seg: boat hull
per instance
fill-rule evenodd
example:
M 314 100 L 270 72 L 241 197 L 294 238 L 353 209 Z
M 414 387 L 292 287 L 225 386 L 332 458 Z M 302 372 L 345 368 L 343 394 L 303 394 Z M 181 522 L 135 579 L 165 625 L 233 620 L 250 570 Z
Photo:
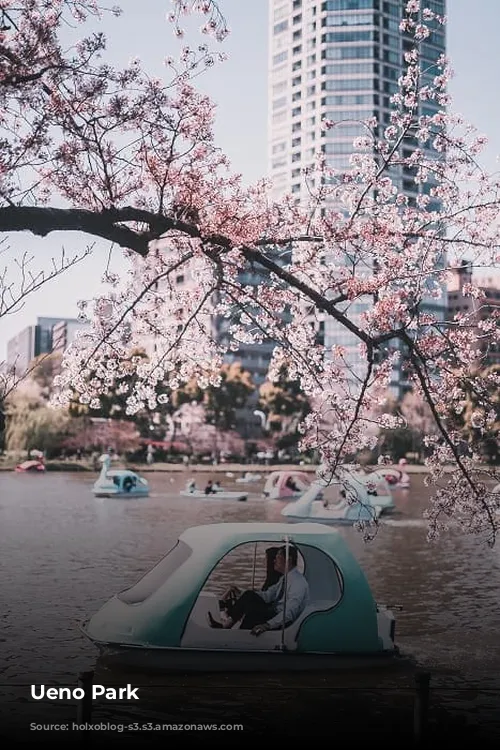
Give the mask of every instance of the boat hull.
M 254 651 L 246 652 L 172 648 L 149 648 L 96 643 L 102 660 L 109 667 L 122 667 L 163 673 L 184 672 L 210 673 L 221 672 L 242 672 L 335 671 L 372 668 L 377 667 L 391 667 L 403 659 L 397 649 L 369 654 L 299 653 L 278 650 L 274 652 Z
M 122 499 L 144 498 L 149 496 L 149 489 L 141 492 L 119 492 L 121 491 L 113 492 L 112 490 L 100 489 L 94 489 L 93 493 L 95 497 L 107 498 L 116 497 Z
M 337 518 L 309 517 L 289 516 L 284 516 L 288 522 L 295 523 L 316 523 L 331 526 L 339 525 L 346 526 L 351 526 L 359 522 L 365 522 L 378 520 L 379 516 L 375 516 L 371 519 L 344 518 L 342 517 Z
M 202 491 L 190 492 L 186 490 L 182 490 L 179 495 L 186 497 L 191 497 L 206 500 L 227 500 L 246 501 L 248 497 L 247 493 L 218 491 L 213 493 L 206 494 Z

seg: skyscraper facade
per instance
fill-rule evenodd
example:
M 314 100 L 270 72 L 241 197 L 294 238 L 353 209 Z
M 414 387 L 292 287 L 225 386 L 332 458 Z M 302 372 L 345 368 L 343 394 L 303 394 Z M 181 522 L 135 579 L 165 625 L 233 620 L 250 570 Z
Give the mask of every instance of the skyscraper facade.
M 407 0 L 269 0 L 269 75 L 268 164 L 276 199 L 287 193 L 300 199 L 304 190 L 303 169 L 313 166 L 316 154 L 322 152 L 330 166 L 339 170 L 349 169 L 349 159 L 353 151 L 353 139 L 367 133 L 361 121 L 376 117 L 380 138 L 389 123 L 392 109 L 391 98 L 398 90 L 398 80 L 408 67 L 403 55 L 413 47 L 413 40 L 399 29 Z M 445 29 L 431 21 L 432 34 L 420 44 L 422 85 L 430 85 L 437 74 L 436 62 L 446 49 Z M 337 344 L 347 347 L 350 366 L 358 368 L 357 340 L 335 321 L 328 319 L 317 321 L 323 329 L 324 342 L 327 347 Z M 429 193 L 433 183 L 417 184 L 410 168 L 398 166 L 389 175 L 413 205 L 419 193 Z M 443 317 L 446 306 L 446 294 L 439 301 L 429 297 L 425 302 L 425 309 Z M 440 15 L 446 14 L 446 0 L 426 0 L 421 4 Z M 427 101 L 420 104 L 421 115 L 433 115 L 440 109 L 436 101 Z M 368 297 L 350 308 L 349 316 L 354 318 L 372 303 Z M 398 370 L 393 383 L 396 393 L 405 387 L 403 374 Z M 324 119 L 342 123 L 327 131 L 321 127 Z M 404 156 L 409 156 L 417 143 L 404 145 Z

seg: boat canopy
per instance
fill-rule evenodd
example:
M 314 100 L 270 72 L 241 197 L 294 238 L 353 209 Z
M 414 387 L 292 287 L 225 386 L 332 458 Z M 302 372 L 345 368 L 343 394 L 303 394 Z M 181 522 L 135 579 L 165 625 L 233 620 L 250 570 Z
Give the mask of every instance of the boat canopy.
M 332 651 L 349 652 L 373 652 L 379 649 L 376 605 L 364 573 L 341 534 L 335 529 L 315 523 L 301 523 L 291 527 L 286 523 L 223 523 L 194 527 L 184 532 L 166 556 L 135 585 L 117 595 L 90 621 L 87 630 L 92 640 L 140 647 L 261 649 L 268 640 L 274 642 L 272 648 L 280 648 L 280 631 L 266 633 L 257 639 L 247 631 L 210 629 L 207 625 L 205 608 L 208 596 L 215 605 L 217 599 L 213 593 L 205 594 L 204 589 L 214 570 L 231 552 L 246 545 L 254 548 L 257 543 L 280 546 L 294 544 L 302 560 L 303 573 L 309 584 L 310 605 L 298 622 L 285 630 L 290 630 L 295 649 L 302 651 Z M 204 618 L 197 618 L 203 609 Z

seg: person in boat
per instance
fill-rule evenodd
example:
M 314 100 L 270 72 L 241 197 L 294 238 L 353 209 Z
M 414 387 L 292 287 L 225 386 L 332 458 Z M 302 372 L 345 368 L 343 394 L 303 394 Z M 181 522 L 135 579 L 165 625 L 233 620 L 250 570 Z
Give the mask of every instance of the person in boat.
M 293 478 L 293 477 L 289 476 L 286 481 L 284 486 L 294 492 L 298 492 L 300 489 Z
M 275 565 L 276 557 L 281 547 L 270 547 L 265 550 L 266 558 L 266 578 L 261 591 L 266 591 L 272 586 L 276 584 L 282 577 L 283 573 L 276 570 Z M 238 598 L 238 594 L 234 586 L 228 589 L 219 601 L 219 607 L 229 618 L 231 615 L 231 611 Z
M 212 480 L 209 480 L 206 486 L 204 491 L 205 493 L 205 495 L 214 494 L 216 490 L 215 489 Z
M 187 487 L 186 488 L 188 492 L 193 493 L 195 492 L 196 488 L 196 483 L 194 479 L 193 478 L 187 483 Z
M 276 572 L 281 574 L 281 578 L 267 589 L 259 592 L 248 590 L 241 593 L 235 585 L 229 589 L 230 605 L 227 609 L 228 616 L 225 622 L 217 622 L 209 612 L 208 617 L 211 628 L 232 628 L 236 623 L 241 621 L 240 629 L 250 630 L 253 635 L 257 636 L 266 631 L 281 628 L 284 621 L 286 627 L 294 622 L 304 609 L 307 603 L 309 595 L 309 587 L 305 578 L 297 568 L 298 553 L 296 547 L 288 547 L 288 569 L 286 579 L 286 603 L 285 598 L 284 574 L 286 570 L 286 547 L 280 547 L 275 557 L 274 568 Z
M 221 490 L 221 486 L 219 482 L 217 481 L 215 482 L 214 482 L 212 486 L 213 490 L 213 491 L 217 491 Z

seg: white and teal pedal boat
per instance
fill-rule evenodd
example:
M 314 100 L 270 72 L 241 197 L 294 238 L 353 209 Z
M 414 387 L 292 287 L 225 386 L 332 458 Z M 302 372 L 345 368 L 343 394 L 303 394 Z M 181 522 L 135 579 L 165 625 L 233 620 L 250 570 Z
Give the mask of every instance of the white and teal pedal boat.
M 297 500 L 288 504 L 281 511 L 282 516 L 292 522 L 312 522 L 337 525 L 351 525 L 361 522 L 374 524 L 381 516 L 392 512 L 395 506 L 391 491 L 384 477 L 372 477 L 361 473 L 342 471 L 339 475 L 326 482 L 322 480 L 314 481 L 305 493 Z
M 93 493 L 95 497 L 103 498 L 106 497 L 117 497 L 129 499 L 135 497 L 144 497 L 149 496 L 149 485 L 148 481 L 131 470 L 125 469 L 110 470 L 111 460 L 110 455 L 106 453 L 101 456 L 100 460 L 102 464 L 102 468 L 99 476 L 93 486 Z
M 116 595 L 82 626 L 82 631 L 97 647 L 107 662 L 146 670 L 211 672 L 351 669 L 390 663 L 399 654 L 395 642 L 395 619 L 390 609 L 376 603 L 363 571 L 339 531 L 324 525 L 303 523 L 292 527 L 285 523 L 223 523 L 194 527 L 184 532 L 166 556 L 133 586 Z M 308 603 L 294 622 L 255 636 L 242 628 L 220 629 L 210 627 L 209 620 L 221 617 L 221 597 L 231 578 L 240 588 L 258 591 L 265 587 L 269 569 L 267 562 L 270 550 L 292 545 L 297 549 L 299 569 L 307 580 L 309 591 Z

